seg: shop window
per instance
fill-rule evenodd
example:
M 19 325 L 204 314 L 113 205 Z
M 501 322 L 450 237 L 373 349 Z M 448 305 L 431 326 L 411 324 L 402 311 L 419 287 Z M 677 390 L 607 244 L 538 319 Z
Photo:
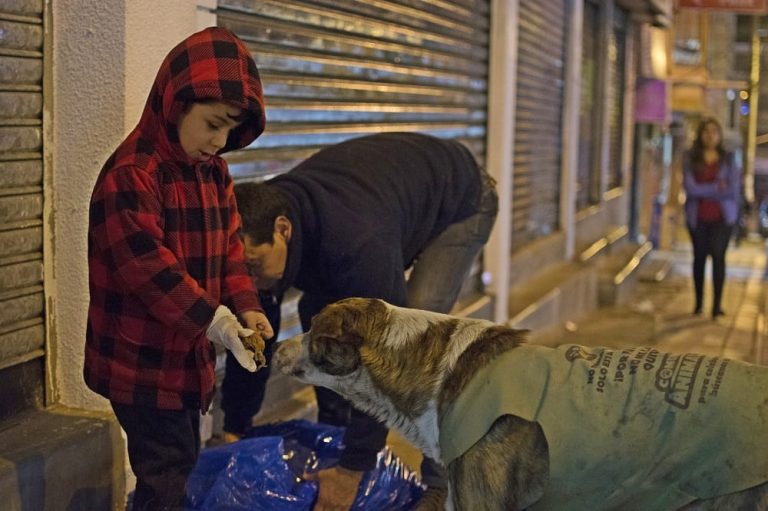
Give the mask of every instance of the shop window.
M 601 11 L 599 5 L 590 0 L 584 2 L 584 10 L 582 44 L 581 96 L 579 122 L 579 160 L 576 196 L 576 209 L 580 210 L 598 202 L 600 193 L 599 137 L 601 132 L 599 120 L 600 110 L 598 94 L 600 82 L 600 36 L 601 32 L 600 27 Z
M 612 74 L 609 87 L 610 102 L 609 111 L 609 151 L 608 190 L 622 185 L 623 174 L 622 163 L 624 137 L 623 136 L 625 89 L 626 74 L 625 69 L 626 58 L 627 12 L 617 7 L 614 12 L 613 27 L 610 35 L 609 50 L 609 62 L 612 68 Z

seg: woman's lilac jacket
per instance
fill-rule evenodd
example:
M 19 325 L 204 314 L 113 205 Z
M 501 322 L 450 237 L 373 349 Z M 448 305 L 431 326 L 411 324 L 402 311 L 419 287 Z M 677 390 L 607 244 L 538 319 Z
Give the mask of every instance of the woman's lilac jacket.
M 724 222 L 729 225 L 735 224 L 738 218 L 739 205 L 741 196 L 741 168 L 737 165 L 733 153 L 726 153 L 722 159 L 716 180 L 712 182 L 700 183 L 695 180 L 694 171 L 689 152 L 685 152 L 683 168 L 684 176 L 683 183 L 686 194 L 685 210 L 687 226 L 691 228 L 696 227 L 699 200 L 704 199 L 713 199 L 718 200 L 720 204 Z M 721 186 L 722 182 L 726 186 Z

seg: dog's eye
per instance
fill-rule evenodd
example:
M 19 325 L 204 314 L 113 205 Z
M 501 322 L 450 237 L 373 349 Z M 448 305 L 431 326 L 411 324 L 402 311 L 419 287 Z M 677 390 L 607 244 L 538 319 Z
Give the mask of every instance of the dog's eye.
M 309 357 L 311 362 L 317 367 L 323 371 L 331 375 L 340 376 L 352 373 L 358 366 L 360 361 L 357 347 L 351 344 L 332 337 L 319 336 L 312 339 L 309 346 Z

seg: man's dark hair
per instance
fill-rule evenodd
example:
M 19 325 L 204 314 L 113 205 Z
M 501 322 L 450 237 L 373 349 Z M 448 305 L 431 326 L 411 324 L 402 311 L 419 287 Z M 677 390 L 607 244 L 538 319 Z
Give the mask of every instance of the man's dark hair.
M 265 183 L 246 182 L 235 185 L 234 191 L 239 213 L 242 219 L 242 232 L 250 237 L 255 245 L 266 243 L 273 244 L 273 235 L 276 218 L 281 215 L 285 216 L 292 220 L 289 213 L 290 209 L 289 202 L 283 192 L 276 187 Z

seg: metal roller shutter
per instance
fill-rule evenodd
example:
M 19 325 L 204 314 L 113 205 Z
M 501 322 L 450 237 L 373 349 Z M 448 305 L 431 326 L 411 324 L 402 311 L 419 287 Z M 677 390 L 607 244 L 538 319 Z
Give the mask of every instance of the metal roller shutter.
M 600 28 L 601 12 L 599 4 L 592 0 L 584 0 L 583 29 L 582 33 L 581 90 L 581 101 L 579 111 L 579 147 L 576 198 L 576 210 L 582 210 L 600 201 L 600 159 L 599 155 L 600 141 L 599 97 L 601 69 Z
M 43 276 L 43 229 L 42 225 L 43 203 L 42 125 L 43 23 L 43 0 L 5 0 L 0 7 L 0 384 L 4 388 L 0 402 L 0 418 L 20 408 L 40 404 L 43 392 L 43 357 L 45 352 Z
M 240 36 L 252 50 L 264 83 L 268 122 L 267 131 L 249 149 L 228 156 L 234 178 L 256 178 L 286 170 L 323 146 L 378 131 L 415 131 L 459 139 L 468 145 L 480 161 L 484 162 L 486 126 L 489 0 L 465 0 L 448 2 L 444 0 L 331 0 L 219 0 L 217 13 L 219 26 L 227 27 Z
M 616 7 L 614 11 L 613 27 L 610 33 L 609 64 L 612 69 L 612 77 L 609 83 L 609 164 L 607 189 L 618 187 L 622 185 L 623 170 L 621 166 L 622 158 L 624 110 L 624 102 L 625 98 L 624 91 L 626 76 L 625 70 L 626 54 L 627 21 L 628 16 L 625 10 Z
M 489 0 L 218 0 L 217 25 L 229 28 L 249 45 L 263 81 L 267 112 L 267 130 L 251 147 L 226 155 L 234 180 L 260 180 L 289 169 L 324 146 L 380 131 L 416 131 L 460 140 L 470 148 L 482 165 L 485 159 L 488 60 Z M 281 337 L 300 332 L 296 306 L 298 292 L 291 289 L 283 302 Z M 479 263 L 475 265 L 464 286 L 461 296 L 471 296 L 481 288 Z M 267 399 L 263 408 L 268 414 L 276 405 Z M 291 388 L 288 383 L 274 383 L 273 388 Z
M 550 234 L 558 228 L 561 157 L 561 135 L 566 27 L 566 0 L 552 0 L 545 2 L 538 0 L 520 0 L 515 134 L 511 241 L 513 250 L 519 249 L 529 241 Z

